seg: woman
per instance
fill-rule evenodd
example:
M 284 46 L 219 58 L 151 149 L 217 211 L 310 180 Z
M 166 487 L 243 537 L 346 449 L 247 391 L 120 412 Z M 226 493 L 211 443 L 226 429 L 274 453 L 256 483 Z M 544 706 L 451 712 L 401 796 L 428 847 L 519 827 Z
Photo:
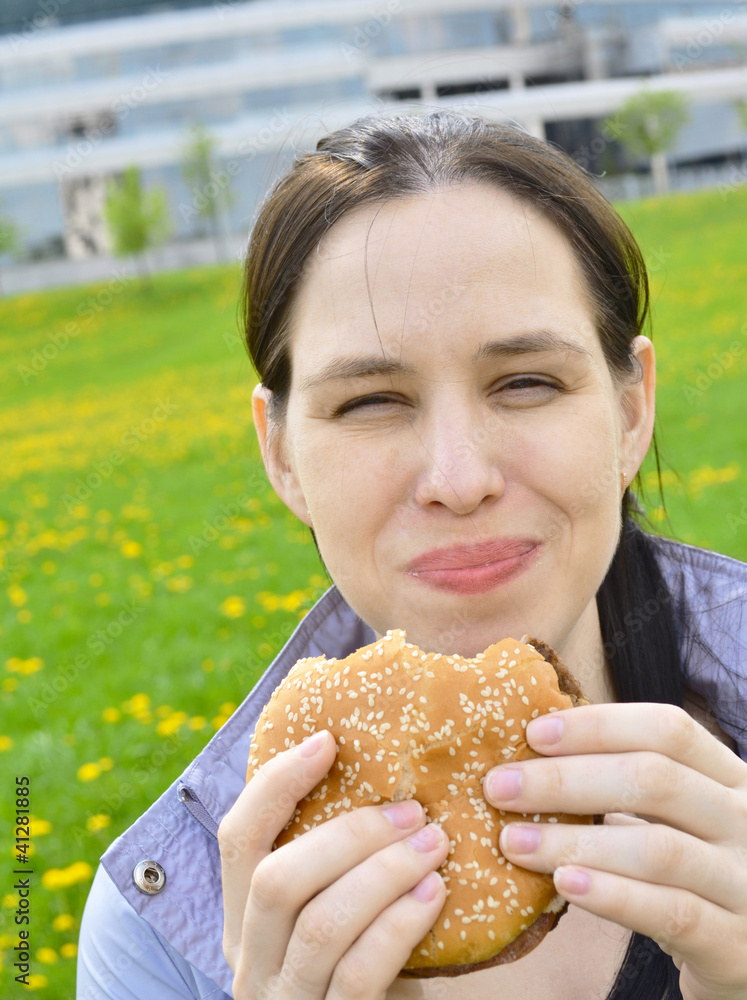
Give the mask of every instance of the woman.
M 626 485 L 636 477 L 653 435 L 655 363 L 652 341 L 642 334 L 649 304 L 645 268 L 633 237 L 587 177 L 564 154 L 512 127 L 440 113 L 361 120 L 323 140 L 277 184 L 255 224 L 245 268 L 246 341 L 261 381 L 253 395 L 253 413 L 268 477 L 283 502 L 308 526 L 334 585 L 308 615 L 247 700 L 180 780 L 106 853 L 89 900 L 81 940 L 79 996 L 289 998 L 532 997 L 736 1000 L 747 995 L 747 753 L 745 706 L 747 567 L 736 560 L 645 534 L 631 517 L 636 501 Z M 486 800 L 516 812 L 605 813 L 601 827 L 510 824 L 499 842 L 510 861 L 553 876 L 570 909 L 541 946 L 517 962 L 450 980 L 410 981 L 396 978 L 411 950 L 437 918 L 447 891 L 437 872 L 449 845 L 419 807 L 368 807 L 330 821 L 273 853 L 270 848 L 300 799 L 332 768 L 337 750 L 328 732 L 276 757 L 242 790 L 251 731 L 266 700 L 296 660 L 305 655 L 343 656 L 397 626 L 423 649 L 473 656 L 504 635 L 537 634 L 558 650 L 595 704 L 531 723 L 526 735 L 542 758 L 494 768 L 483 781 Z

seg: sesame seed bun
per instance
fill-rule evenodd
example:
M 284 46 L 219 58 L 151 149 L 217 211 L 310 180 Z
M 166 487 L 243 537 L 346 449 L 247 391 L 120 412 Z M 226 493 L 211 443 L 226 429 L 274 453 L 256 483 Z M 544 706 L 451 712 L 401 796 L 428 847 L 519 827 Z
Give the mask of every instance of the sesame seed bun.
M 400 974 L 405 977 L 456 976 L 517 959 L 541 942 L 567 904 L 555 891 L 551 875 L 532 872 L 509 863 L 498 847 L 499 830 L 510 821 L 591 823 L 594 818 L 555 814 L 520 815 L 493 808 L 483 796 L 481 780 L 494 765 L 540 756 L 525 742 L 526 723 L 539 715 L 588 703 L 570 672 L 550 647 L 528 636 L 504 639 L 473 658 L 427 653 L 407 642 L 405 630 L 394 629 L 381 639 L 340 660 L 311 656 L 298 661 L 275 691 L 258 720 L 250 750 L 247 781 L 274 755 L 298 744 L 317 730 L 330 730 L 339 750 L 329 774 L 301 801 L 273 847 L 279 847 L 332 818 L 359 807 L 416 798 L 424 807 L 428 820 L 439 824 L 450 838 L 450 852 L 439 870 L 447 889 L 446 901 L 432 929 L 416 946 Z

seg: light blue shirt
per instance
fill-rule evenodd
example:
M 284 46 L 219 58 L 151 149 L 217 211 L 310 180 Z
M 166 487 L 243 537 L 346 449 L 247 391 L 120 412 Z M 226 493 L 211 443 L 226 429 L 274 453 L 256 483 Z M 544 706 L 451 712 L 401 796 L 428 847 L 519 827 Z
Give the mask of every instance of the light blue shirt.
M 244 788 L 249 749 L 256 722 L 272 693 L 298 659 L 309 656 L 343 657 L 376 639 L 373 632 L 348 605 L 336 587 L 332 586 L 307 614 L 250 694 L 178 780 L 104 853 L 85 908 L 79 943 L 77 1000 L 221 1000 L 232 997 L 232 973 L 222 953 L 223 920 L 220 859 L 216 835 L 219 823 Z M 662 538 L 658 561 L 676 604 L 687 601 L 691 634 L 682 640 L 687 685 L 706 700 L 723 730 L 734 739 L 741 758 L 747 762 L 747 564 L 716 553 Z M 157 861 L 166 873 L 165 887 L 156 895 L 141 894 L 133 880 L 133 869 L 142 860 Z

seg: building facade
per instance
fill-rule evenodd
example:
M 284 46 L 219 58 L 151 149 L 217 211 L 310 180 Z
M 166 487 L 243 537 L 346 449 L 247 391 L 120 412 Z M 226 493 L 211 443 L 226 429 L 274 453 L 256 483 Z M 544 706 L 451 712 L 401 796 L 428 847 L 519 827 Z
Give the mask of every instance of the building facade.
M 109 250 L 101 213 L 107 180 L 133 164 L 140 167 L 146 184 L 161 183 L 167 190 L 177 239 L 186 239 L 201 232 L 200 204 L 230 186 L 233 202 L 222 210 L 221 226 L 228 233 L 246 232 L 267 189 L 296 153 L 311 148 L 323 134 L 359 116 L 383 109 L 453 106 L 518 124 L 562 147 L 594 173 L 637 166 L 601 128 L 601 122 L 642 86 L 681 90 L 691 102 L 691 116 L 669 158 L 674 163 L 724 162 L 742 155 L 747 139 L 734 102 L 747 96 L 747 4 L 570 0 L 555 5 L 527 0 L 257 0 L 220 0 L 196 6 L 187 0 L 156 5 L 143 0 L 6 0 L 0 47 L 0 212 L 17 222 L 26 258 L 91 256 Z M 215 137 L 217 157 L 212 177 L 202 190 L 186 184 L 181 171 L 188 126 L 199 122 Z

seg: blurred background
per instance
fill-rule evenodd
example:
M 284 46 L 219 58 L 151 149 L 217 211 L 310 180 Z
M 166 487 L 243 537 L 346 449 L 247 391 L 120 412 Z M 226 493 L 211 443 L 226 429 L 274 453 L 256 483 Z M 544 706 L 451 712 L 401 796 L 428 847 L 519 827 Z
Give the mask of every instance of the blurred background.
M 250 413 L 255 376 L 242 343 L 237 313 L 242 259 L 250 227 L 274 179 L 324 135 L 362 115 L 447 106 L 518 125 L 567 151 L 615 205 L 641 243 L 650 273 L 659 388 L 657 425 L 663 495 L 652 455 L 645 462 L 638 491 L 652 530 L 747 561 L 747 244 L 747 3 L 431 0 L 4 0 L 0 9 L 0 475 L 0 766 L 2 829 L 12 829 L 15 778 L 29 778 L 32 958 L 29 987 L 55 1000 L 74 996 L 76 944 L 83 906 L 100 854 L 173 780 L 241 702 L 329 583 L 307 530 L 279 502 L 266 481 Z M 21 900 L 13 882 L 14 844 L 2 840 L 4 883 L 0 885 L 0 993 L 21 995 L 13 966 Z

